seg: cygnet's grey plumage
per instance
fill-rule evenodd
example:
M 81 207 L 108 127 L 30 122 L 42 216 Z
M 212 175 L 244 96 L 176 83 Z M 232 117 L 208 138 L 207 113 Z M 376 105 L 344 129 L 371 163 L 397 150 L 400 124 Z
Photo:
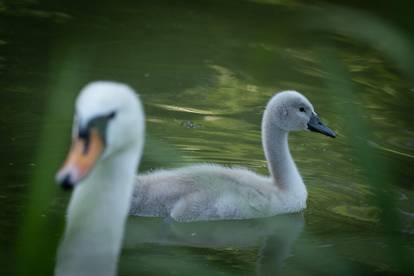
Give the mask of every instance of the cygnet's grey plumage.
M 178 221 L 216 220 L 223 219 L 243 219 L 272 216 L 277 214 L 298 212 L 306 208 L 307 190 L 291 156 L 288 145 L 288 131 L 311 130 L 319 132 L 335 138 L 335 133 L 323 125 L 319 120 L 311 103 L 302 95 L 295 91 L 283 91 L 272 97 L 265 109 L 262 122 L 262 142 L 271 176 L 263 176 L 244 168 L 233 168 L 212 164 L 202 164 L 167 170 L 159 170 L 138 175 L 131 205 L 130 214 L 142 216 L 152 216 L 171 217 Z

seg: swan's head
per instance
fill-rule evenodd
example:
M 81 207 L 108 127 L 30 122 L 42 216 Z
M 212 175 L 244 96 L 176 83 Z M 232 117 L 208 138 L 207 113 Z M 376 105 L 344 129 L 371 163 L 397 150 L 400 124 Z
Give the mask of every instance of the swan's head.
M 58 183 L 65 188 L 71 188 L 87 177 L 89 173 L 93 170 L 96 164 L 103 161 L 123 153 L 130 151 L 138 155 L 143 145 L 144 121 L 143 109 L 138 97 L 131 88 L 123 84 L 112 82 L 101 81 L 91 83 L 82 89 L 77 99 L 72 135 L 72 146 L 64 165 L 57 174 L 56 178 Z
M 271 122 L 281 129 L 287 131 L 295 131 L 308 130 L 318 132 L 333 138 L 336 137 L 336 133 L 322 123 L 309 100 L 301 94 L 295 91 L 282 91 L 284 92 L 277 93 L 268 103 L 266 110 L 271 117 Z

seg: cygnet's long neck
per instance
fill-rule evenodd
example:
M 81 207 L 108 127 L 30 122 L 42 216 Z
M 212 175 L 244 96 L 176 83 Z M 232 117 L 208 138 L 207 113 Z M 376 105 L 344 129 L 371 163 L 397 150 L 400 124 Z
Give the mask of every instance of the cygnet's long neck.
M 125 223 L 132 194 L 134 177 L 139 160 L 138 150 L 132 150 L 100 160 L 87 178 L 75 188 L 69 207 L 64 239 L 59 248 L 55 275 L 116 275 L 117 261 L 121 246 Z
M 304 191 L 306 194 L 306 188 L 290 153 L 288 143 L 288 132 L 278 127 L 272 118 L 273 111 L 271 104 L 266 109 L 263 116 L 262 127 L 262 141 L 266 158 L 268 163 L 268 167 L 275 184 L 279 189 L 284 191 L 288 190 Z

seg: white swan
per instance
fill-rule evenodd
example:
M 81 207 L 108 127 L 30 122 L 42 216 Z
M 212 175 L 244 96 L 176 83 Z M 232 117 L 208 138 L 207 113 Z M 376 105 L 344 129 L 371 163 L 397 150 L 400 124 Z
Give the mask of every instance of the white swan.
M 76 103 L 76 112 L 73 130 L 73 144 L 67 160 L 63 167 L 57 174 L 57 181 L 65 188 L 74 188 L 68 209 L 66 227 L 64 237 L 58 250 L 55 275 L 116 275 L 117 261 L 120 250 L 133 187 L 135 173 L 142 151 L 144 136 L 144 116 L 141 104 L 134 92 L 126 85 L 110 82 L 96 82 L 86 86 L 81 92 Z
M 288 146 L 288 131 L 308 130 L 316 131 L 332 137 L 336 136 L 334 132 L 322 124 L 317 116 L 311 103 L 302 95 L 295 91 L 285 91 L 274 95 L 267 105 L 262 119 L 262 141 L 271 177 L 260 175 L 243 168 L 230 168 L 217 165 L 204 164 L 169 170 L 160 170 L 137 176 L 130 214 L 144 216 L 157 216 L 170 217 L 178 221 L 214 220 L 221 219 L 244 219 L 271 216 L 276 214 L 298 212 L 306 207 L 307 190 L 292 158 Z

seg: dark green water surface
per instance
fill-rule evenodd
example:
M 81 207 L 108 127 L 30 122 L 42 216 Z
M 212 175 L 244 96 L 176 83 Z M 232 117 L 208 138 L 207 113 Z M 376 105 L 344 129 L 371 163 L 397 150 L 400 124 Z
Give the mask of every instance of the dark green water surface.
M 105 79 L 125 82 L 137 90 L 144 104 L 147 120 L 147 137 L 145 153 L 139 171 L 182 166 L 198 162 L 208 162 L 247 167 L 263 174 L 268 174 L 260 139 L 260 121 L 265 104 L 275 92 L 288 89 L 299 90 L 311 100 L 320 116 L 339 136 L 335 139 L 312 133 L 294 133 L 290 135 L 291 150 L 309 191 L 308 207 L 303 214 L 248 221 L 180 224 L 166 224 L 160 219 L 130 218 L 126 232 L 125 244 L 119 265 L 119 275 L 336 275 L 392 275 L 410 271 L 409 264 L 414 252 L 414 127 L 414 75 L 410 31 L 392 24 L 392 19 L 339 6 L 322 5 L 307 6 L 298 1 L 114 1 L 66 1 L 0 1 L 0 210 L 0 253 L 3 275 L 10 275 L 21 269 L 21 262 L 36 266 L 36 261 L 45 264 L 38 270 L 51 272 L 56 244 L 61 234 L 69 194 L 55 188 L 53 174 L 62 162 L 69 143 L 74 100 L 80 88 L 89 81 Z

